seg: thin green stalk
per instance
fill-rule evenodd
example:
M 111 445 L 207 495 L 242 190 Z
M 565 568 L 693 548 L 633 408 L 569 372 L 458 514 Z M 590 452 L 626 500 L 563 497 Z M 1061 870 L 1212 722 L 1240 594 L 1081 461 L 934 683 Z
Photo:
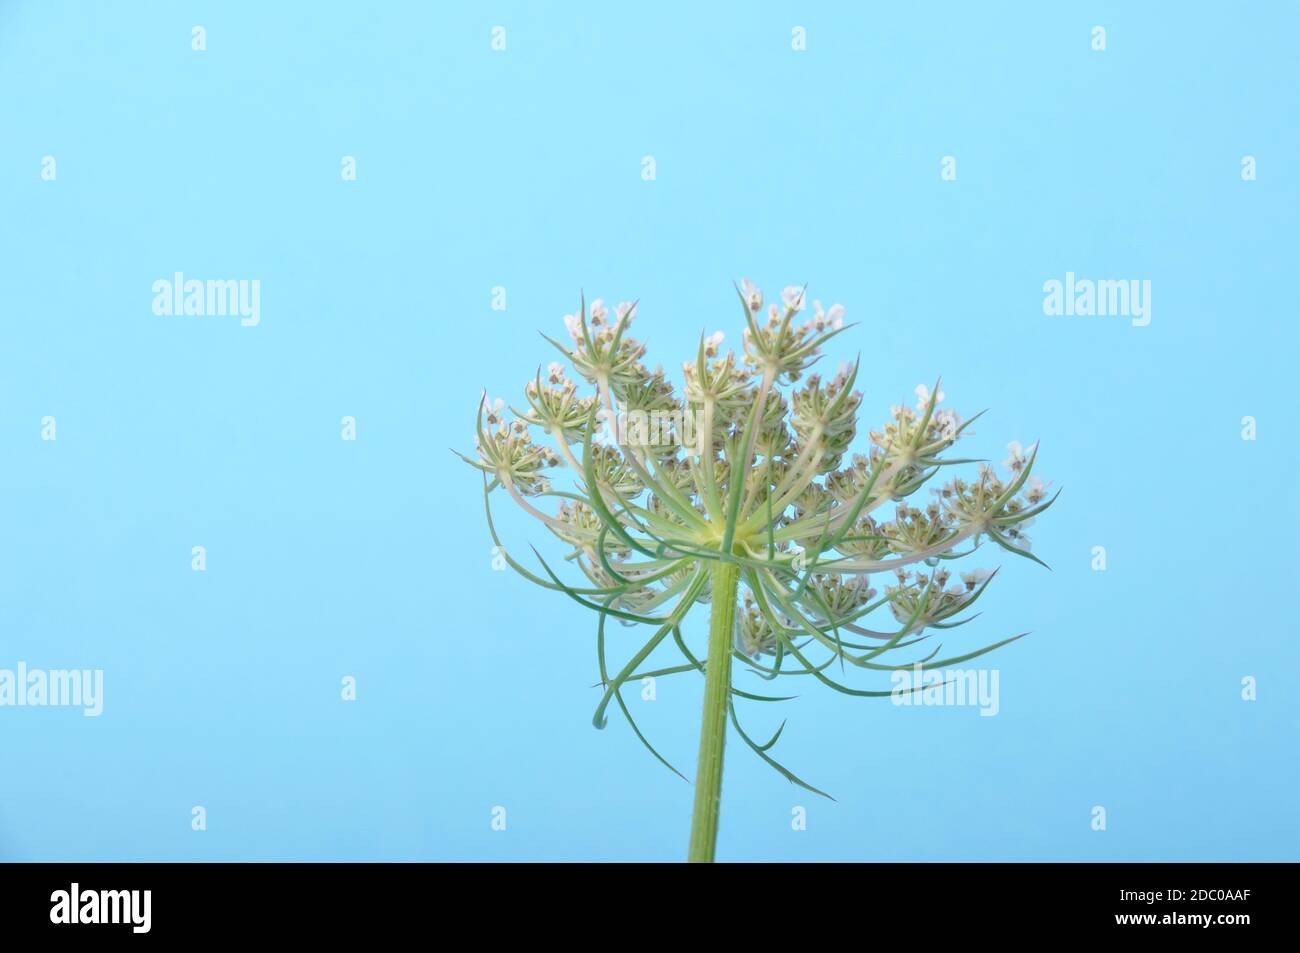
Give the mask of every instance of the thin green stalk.
M 707 659 L 705 669 L 705 689 L 692 825 L 688 858 L 692 863 L 711 863 L 714 859 L 718 829 L 724 753 L 730 695 L 730 680 L 739 569 L 737 564 L 718 560 L 712 564 L 712 601 Z

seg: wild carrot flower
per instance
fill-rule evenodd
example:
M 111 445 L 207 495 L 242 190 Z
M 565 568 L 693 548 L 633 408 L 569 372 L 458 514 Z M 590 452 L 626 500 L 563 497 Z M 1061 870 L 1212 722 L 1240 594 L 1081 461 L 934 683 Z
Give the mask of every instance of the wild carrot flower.
M 939 406 L 946 398 L 938 384 L 915 388 L 916 406 L 895 405 L 885 423 L 859 436 L 860 363 L 844 364 L 829 380 L 809 371 L 829 341 L 846 329 L 843 306 L 812 300 L 810 319 L 795 323 L 807 297 L 803 286 L 787 286 L 763 316 L 764 294 L 746 279 L 737 290 L 743 313 L 742 352 L 725 351 L 722 331 L 701 337 L 695 358 L 684 362 L 682 390 L 641 363 L 647 348 L 628 334 L 637 306 L 623 301 L 611 312 L 599 299 L 564 317 L 568 343 L 546 338 L 563 355 L 525 384 L 522 410 L 482 396 L 477 415 L 475 455 L 462 458 L 482 472 L 489 534 L 512 569 L 597 613 L 597 662 L 602 693 L 593 720 L 601 728 L 612 703 L 655 757 L 676 771 L 646 740 L 620 693 L 630 681 L 695 672 L 706 682 L 689 858 L 711 861 L 716 841 L 723 753 L 728 720 L 746 746 L 793 783 L 822 794 L 777 762 L 771 753 L 777 737 L 761 744 L 743 730 L 735 699 L 779 701 L 785 697 L 752 692 L 732 682 L 733 662 L 767 681 L 798 676 L 852 696 L 889 697 L 893 690 L 855 687 L 842 674 L 854 670 L 881 673 L 962 663 L 1015 640 L 1019 635 L 945 658 L 928 646 L 935 632 L 963 625 L 995 573 L 979 567 L 954 575 L 949 564 L 993 546 L 1035 561 L 1025 529 L 1055 500 L 1033 471 L 1038 447 L 1010 443 L 1001 476 L 990 464 L 949 454 L 973 421 Z M 497 537 L 490 504 L 493 491 L 505 494 L 557 536 L 588 584 L 565 582 L 538 553 L 541 575 L 518 562 Z M 611 618 L 653 630 L 617 672 L 607 663 L 606 621 Z M 683 628 L 691 608 L 708 603 L 711 625 L 704 653 L 693 650 Z M 672 645 L 683 664 L 653 668 L 646 663 L 656 648 Z M 960 464 L 977 464 L 974 474 L 934 480 Z M 561 465 L 568 470 L 564 488 L 551 488 Z M 584 395 L 569 370 L 592 389 Z M 937 481 L 927 499 L 916 491 Z

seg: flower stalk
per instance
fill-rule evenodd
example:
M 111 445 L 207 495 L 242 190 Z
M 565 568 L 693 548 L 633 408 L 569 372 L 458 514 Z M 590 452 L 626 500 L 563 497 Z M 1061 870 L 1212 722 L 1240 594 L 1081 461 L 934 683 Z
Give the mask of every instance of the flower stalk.
M 712 567 L 712 603 L 708 644 L 708 661 L 705 665 L 705 687 L 688 861 L 694 863 L 710 863 L 714 861 L 719 821 L 725 745 L 731 689 L 732 647 L 734 639 L 739 567 L 730 561 L 716 561 Z

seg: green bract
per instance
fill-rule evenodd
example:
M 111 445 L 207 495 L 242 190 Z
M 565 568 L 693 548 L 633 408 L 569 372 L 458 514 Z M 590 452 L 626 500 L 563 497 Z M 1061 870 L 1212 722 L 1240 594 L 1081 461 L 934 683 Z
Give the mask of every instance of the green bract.
M 628 336 L 636 305 L 620 304 L 612 317 L 599 300 L 566 317 L 569 345 L 548 339 L 595 392 L 584 397 L 558 361 L 524 387 L 527 406 L 507 422 L 500 401 L 480 403 L 475 457 L 462 457 L 483 472 L 489 532 L 508 564 L 532 582 L 564 594 L 598 614 L 597 643 L 602 695 L 593 720 L 603 728 L 609 704 L 615 704 L 656 758 L 672 767 L 643 737 L 619 691 L 631 680 L 695 672 L 706 679 L 690 860 L 713 859 L 727 720 L 756 754 L 795 784 L 822 794 L 780 765 L 770 753 L 781 731 L 763 744 L 749 737 L 737 720 L 734 698 L 779 702 L 791 696 L 753 693 L 731 684 L 733 660 L 767 681 L 788 677 L 811 679 L 851 696 L 888 697 L 896 691 L 851 686 L 845 675 L 851 667 L 877 673 L 961 663 L 1013 641 L 1020 635 L 943 659 L 927 645 L 934 631 L 962 625 L 994 574 L 981 568 L 954 576 L 948 565 L 988 542 L 1034 561 L 1024 529 L 1056 499 L 1032 472 L 1037 450 L 1011 443 L 1003 477 L 986 463 L 948 455 L 972 422 L 940 407 L 942 391 L 917 387 L 917 406 L 893 406 L 888 421 L 852 453 L 858 433 L 858 364 L 845 365 L 829 380 L 807 372 L 828 341 L 844 330 L 842 307 L 816 303 L 806 319 L 804 289 L 790 286 L 763 316 L 763 295 L 746 281 L 738 291 L 745 321 L 742 355 L 721 352 L 722 333 L 701 339 L 696 357 L 684 364 L 680 395 L 662 372 L 642 365 L 646 347 Z M 501 490 L 562 540 L 589 584 L 567 584 L 538 553 L 543 576 L 528 570 L 504 550 L 491 519 L 490 493 Z M 653 632 L 621 670 L 610 672 L 604 652 L 607 618 L 650 627 Z M 696 604 L 711 605 L 707 652 L 695 655 L 681 632 L 685 618 Z M 644 663 L 656 648 L 672 642 L 683 664 L 653 670 Z M 973 475 L 937 481 L 928 499 L 916 496 L 924 485 L 954 464 L 976 464 Z M 546 473 L 567 465 L 572 485 L 554 490 Z M 537 505 L 550 497 L 557 501 L 548 513 Z

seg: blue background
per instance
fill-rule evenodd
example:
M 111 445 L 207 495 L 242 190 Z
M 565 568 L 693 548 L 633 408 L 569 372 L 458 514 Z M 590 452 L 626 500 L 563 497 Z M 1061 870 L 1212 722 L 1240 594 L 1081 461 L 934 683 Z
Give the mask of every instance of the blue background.
M 1297 859 L 1297 516 L 1294 391 L 1300 72 L 1292 45 L 1300 20 L 1294 4 L 794 4 L 527 5 L 4 2 L 0 7 L 0 666 L 104 668 L 106 711 L 0 708 L 0 857 L 15 859 L 678 859 L 684 857 L 692 788 L 651 760 L 619 718 L 595 732 L 594 616 L 493 566 L 477 475 L 447 451 L 469 450 L 479 389 L 516 401 L 579 295 L 641 300 L 637 332 L 670 370 L 691 354 L 702 329 L 740 338 L 732 281 L 747 275 L 770 292 L 798 282 L 860 324 L 833 344 L 831 362 L 863 354 L 864 426 L 942 373 L 949 406 L 983 418 L 969 449 L 1000 461 L 1007 441 L 1042 439 L 1040 471 L 1065 493 L 1031 535 L 1053 571 L 1008 558 L 976 621 L 947 644 L 968 649 L 1025 629 L 1035 634 L 990 658 L 1001 673 L 1001 714 L 983 719 L 974 708 L 902 708 L 801 685 L 797 702 L 743 709 L 754 736 L 790 721 L 775 754 L 837 802 L 796 790 L 734 741 L 728 753 L 720 859 Z M 262 322 L 153 316 L 151 283 L 178 270 L 193 278 L 260 278 Z M 1042 283 L 1065 275 L 1152 280 L 1152 319 L 1044 317 Z M 670 758 L 693 774 L 702 679 L 660 679 L 654 703 L 626 694 L 643 727 Z M 501 501 L 500 528 L 515 553 L 549 536 Z M 630 655 L 634 631 L 614 627 L 611 654 Z M 191 546 L 207 546 L 208 571 L 190 571 Z M 357 677 L 358 701 L 340 701 L 342 676 Z M 942 156 L 957 157 L 958 181 L 940 180 Z M 43 416 L 57 417 L 58 441 L 39 439 Z M 1241 700 L 1242 677 L 1258 678 L 1258 702 Z M 342 416 L 357 417 L 358 440 L 340 440 Z M 191 831 L 191 806 L 207 808 L 208 830 Z M 1092 26 L 1107 27 L 1108 50 L 1090 49 Z M 1241 440 L 1242 416 L 1258 418 L 1258 440 Z M 356 156 L 358 181 L 341 180 L 342 156 Z M 1245 154 L 1258 157 L 1258 181 L 1241 180 Z M 490 49 L 492 26 L 506 26 L 507 51 Z M 206 27 L 207 51 L 191 50 L 191 26 Z M 1093 805 L 1107 808 L 1107 831 L 1090 829 Z M 41 181 L 42 156 L 57 158 L 57 180 Z M 492 286 L 507 288 L 507 310 L 490 309 Z M 808 809 L 807 831 L 791 830 L 792 807 Z M 790 49 L 794 25 L 807 28 L 807 51 Z M 490 829 L 495 805 L 508 809 L 508 830 Z M 655 156 L 657 180 L 641 180 L 642 156 Z

